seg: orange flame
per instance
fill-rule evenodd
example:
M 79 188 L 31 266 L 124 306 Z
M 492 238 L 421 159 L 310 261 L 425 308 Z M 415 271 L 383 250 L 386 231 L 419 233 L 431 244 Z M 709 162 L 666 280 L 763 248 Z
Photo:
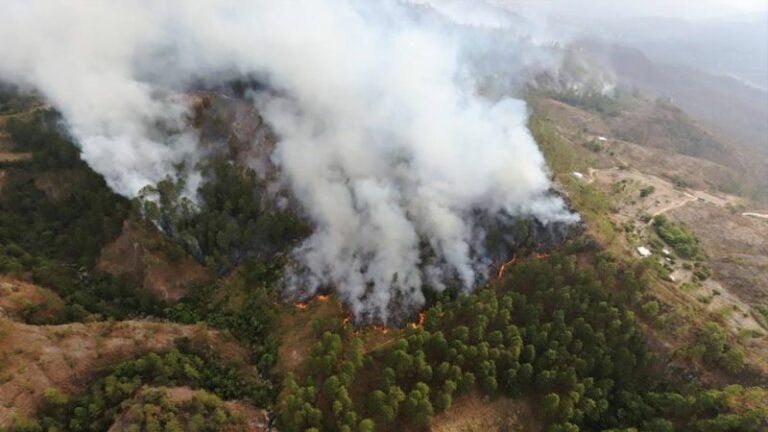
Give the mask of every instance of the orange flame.
M 375 325 L 370 328 L 374 331 L 381 332 L 381 334 L 385 334 L 389 333 L 389 328 L 388 328 L 385 326 L 379 326 Z
M 517 257 L 513 256 L 510 260 L 502 264 L 499 269 L 497 276 L 497 279 L 501 279 L 507 266 L 512 265 L 517 261 Z
M 304 310 L 308 308 L 308 303 L 300 302 L 299 303 L 295 303 L 294 305 L 297 310 Z
M 411 328 L 416 329 L 422 327 L 424 323 L 425 319 L 425 312 L 421 311 L 420 313 L 419 311 L 418 317 L 419 317 L 417 322 L 411 323 L 409 325 Z
M 329 299 L 329 295 L 323 295 L 321 294 L 316 296 L 317 300 L 321 301 L 325 301 Z

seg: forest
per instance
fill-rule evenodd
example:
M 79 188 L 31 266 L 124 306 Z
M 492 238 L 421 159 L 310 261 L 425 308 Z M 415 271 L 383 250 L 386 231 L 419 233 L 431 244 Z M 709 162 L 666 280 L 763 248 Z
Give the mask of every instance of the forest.
M 623 269 L 605 257 L 591 269 L 577 265 L 573 250 L 539 260 L 532 259 L 517 263 L 500 281 L 468 295 L 442 299 L 427 310 L 423 326 L 406 328 L 403 337 L 380 349 L 364 352 L 361 340 L 351 328 L 332 323 L 312 323 L 322 333 L 303 372 L 286 377 L 284 408 L 279 418 L 282 430 L 388 430 L 404 423 L 418 429 L 427 427 L 434 414 L 450 409 L 453 399 L 477 390 L 488 397 L 533 398 L 548 425 L 546 431 L 758 431 L 768 419 L 768 408 L 736 406 L 729 403 L 730 395 L 742 391 L 737 387 L 721 389 L 705 388 L 654 373 L 650 367 L 652 359 L 634 313 L 607 294 L 621 290 L 624 298 L 632 298 L 643 291 L 643 275 L 632 269 Z
M 143 355 L 100 372 L 82 394 L 68 395 L 57 389 L 46 390 L 46 402 L 34 419 L 17 418 L 9 432 L 104 431 L 126 410 L 134 431 L 217 430 L 210 425 L 237 427 L 237 416 L 222 409 L 222 401 L 239 399 L 272 411 L 274 426 L 283 431 L 348 431 L 427 430 L 434 417 L 468 394 L 478 393 L 487 398 L 523 398 L 533 401 L 548 432 L 603 431 L 762 432 L 768 424 L 768 407 L 749 401 L 750 389 L 739 384 L 714 388 L 660 370 L 637 315 L 649 312 L 644 296 L 654 268 L 643 265 L 630 266 L 601 250 L 587 234 L 578 234 L 550 255 L 527 254 L 508 267 L 502 276 L 468 294 L 454 291 L 432 295 L 423 312 L 423 320 L 394 330 L 382 345 L 366 346 L 365 330 L 334 317 L 308 321 L 316 341 L 306 361 L 294 371 L 280 370 L 278 316 L 294 306 L 282 302 L 279 284 L 287 251 L 310 232 L 310 227 L 295 213 L 270 207 L 260 195 L 260 182 L 254 173 L 223 159 L 213 159 L 204 166 L 205 180 L 199 190 L 199 203 L 193 203 L 179 194 L 183 186 L 170 179 L 148 189 L 133 203 L 110 192 L 103 179 L 88 168 L 67 136 L 57 130 L 55 115 L 46 112 L 29 121 L 10 121 L 6 128 L 20 148 L 35 154 L 32 160 L 3 167 L 11 172 L 0 204 L 0 269 L 4 273 L 28 273 L 33 281 L 58 293 L 68 305 L 61 315 L 46 323 L 147 318 L 187 324 L 202 324 L 229 334 L 250 352 L 249 365 L 233 365 L 190 348 L 182 339 L 172 352 Z M 185 298 L 173 306 L 159 302 L 124 279 L 96 271 L 94 265 L 102 247 L 116 236 L 127 219 L 151 229 L 158 229 L 223 279 L 193 287 Z M 700 333 L 698 356 L 708 365 L 735 375 L 743 369 L 743 360 L 716 326 L 707 326 Z M 659 217 L 653 224 L 659 236 L 682 256 L 696 255 L 696 244 L 684 231 Z M 78 182 L 53 198 L 34 185 L 37 177 L 65 171 Z M 183 406 L 172 405 L 162 393 L 146 387 L 187 386 L 205 391 Z M 259 381 L 243 374 L 243 366 L 256 366 L 261 372 Z M 510 227 L 510 231 L 527 231 L 525 222 Z

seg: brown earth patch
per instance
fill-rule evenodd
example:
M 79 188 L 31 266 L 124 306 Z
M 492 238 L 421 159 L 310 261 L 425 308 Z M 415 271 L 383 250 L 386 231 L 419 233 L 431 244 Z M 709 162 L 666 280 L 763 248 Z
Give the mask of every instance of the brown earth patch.
M 26 153 L 6 152 L 0 151 L 0 162 L 11 162 L 24 161 L 31 160 L 33 156 L 32 153 Z
M 342 321 L 345 317 L 341 304 L 333 297 L 325 297 L 321 300 L 316 298 L 306 303 L 298 303 L 292 307 L 287 307 L 278 319 L 279 337 L 281 341 L 278 353 L 279 360 L 277 366 L 281 373 L 292 372 L 296 373 L 300 371 L 313 345 L 319 340 L 316 336 L 312 324 L 315 319 L 322 320 L 328 319 Z
M 15 320 L 25 320 L 33 323 L 38 322 L 48 322 L 58 316 L 65 305 L 63 300 L 55 293 L 48 289 L 17 279 L 7 276 L 0 276 L 0 316 L 4 315 Z
M 455 399 L 453 406 L 445 412 L 434 417 L 429 430 L 433 432 L 531 432 L 543 430 L 543 426 L 538 418 L 538 414 L 529 401 L 522 399 L 514 400 L 502 397 L 492 400 L 488 400 L 477 394 L 472 394 Z
M 69 394 L 79 393 L 102 371 L 114 364 L 148 352 L 164 352 L 175 348 L 176 339 L 186 337 L 202 347 L 215 347 L 217 353 L 224 358 L 245 359 L 247 353 L 237 345 L 226 340 L 216 332 L 209 331 L 199 326 L 169 324 L 157 322 L 137 321 L 82 323 L 53 326 L 35 326 L 23 324 L 0 318 L 0 426 L 8 426 L 15 415 L 33 416 L 44 397 L 44 391 L 51 386 Z
M 763 173 L 757 160 L 752 161 L 750 157 L 733 151 L 728 145 L 712 137 L 715 146 L 723 157 L 710 160 L 678 153 L 674 144 L 676 137 L 654 129 L 646 124 L 652 124 L 654 111 L 644 108 L 631 115 L 625 115 L 613 119 L 607 119 L 579 108 L 552 99 L 538 98 L 533 101 L 533 106 L 538 115 L 550 122 L 563 138 L 580 150 L 598 143 L 600 150 L 587 152 L 594 167 L 605 168 L 628 165 L 639 171 L 673 181 L 682 179 L 693 189 L 733 193 L 756 187 L 755 175 Z M 639 136 L 639 140 L 632 139 L 633 135 L 624 131 L 631 124 Z M 632 123 L 645 122 L 643 127 Z M 598 137 L 603 137 L 606 141 L 599 141 Z
M 676 209 L 669 213 L 672 218 L 684 223 L 699 239 L 715 271 L 715 277 L 720 281 L 736 296 L 750 304 L 768 306 L 768 220 L 748 217 L 702 202 L 697 202 L 690 205 Z
M 208 270 L 197 262 L 178 246 L 172 243 L 155 230 L 138 226 L 127 221 L 120 236 L 102 250 L 97 266 L 99 270 L 118 276 L 123 276 L 145 289 L 156 298 L 164 302 L 173 303 L 184 297 L 191 285 L 211 282 L 213 277 Z

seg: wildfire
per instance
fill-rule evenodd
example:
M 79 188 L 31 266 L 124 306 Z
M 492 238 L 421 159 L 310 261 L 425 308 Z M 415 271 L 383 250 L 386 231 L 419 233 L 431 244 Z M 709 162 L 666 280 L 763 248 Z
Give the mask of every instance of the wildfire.
M 508 265 L 512 265 L 517 261 L 517 257 L 513 256 L 510 260 L 502 264 L 500 267 L 497 275 L 497 279 L 501 279 L 504 273 L 505 269 Z
M 374 331 L 379 331 L 381 334 L 386 335 L 389 331 L 389 329 L 385 326 L 374 326 L 372 327 Z
M 416 329 L 422 327 L 425 319 L 425 312 L 421 311 L 418 315 L 419 317 L 417 322 L 409 324 L 411 328 Z
M 309 301 L 304 302 L 300 302 L 294 303 L 294 307 L 298 310 L 306 310 L 309 306 L 309 305 L 312 300 L 323 301 L 327 301 L 330 297 L 330 295 L 326 294 L 319 294 L 314 297 L 314 298 L 309 300 Z

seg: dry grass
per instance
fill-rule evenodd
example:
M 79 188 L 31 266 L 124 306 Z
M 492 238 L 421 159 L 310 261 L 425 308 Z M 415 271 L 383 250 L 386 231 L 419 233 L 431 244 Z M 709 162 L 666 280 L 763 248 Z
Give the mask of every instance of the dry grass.
M 429 431 L 436 432 L 528 432 L 540 431 L 543 427 L 529 401 L 525 399 L 518 399 L 514 400 L 502 397 L 492 400 L 485 399 L 477 394 L 470 394 L 457 399 L 450 409 L 434 418 Z
M 57 294 L 50 290 L 9 276 L 0 276 L 0 314 L 4 314 L 8 317 L 18 320 L 24 318 L 34 321 L 41 322 L 56 317 L 65 305 L 63 301 Z
M 12 152 L 4 152 L 0 151 L 0 162 L 14 162 L 32 160 L 32 153 Z
M 97 266 L 99 270 L 116 275 L 124 276 L 141 286 L 159 300 L 171 303 L 175 302 L 185 296 L 191 285 L 210 282 L 213 278 L 209 270 L 200 264 L 159 233 L 126 222 L 120 236 L 102 250 Z M 172 248 L 176 248 L 177 257 L 171 258 L 168 252 Z
M 745 198 L 727 194 L 717 190 L 731 187 L 743 179 L 745 173 L 736 168 L 733 160 L 724 160 L 720 163 L 675 153 L 673 146 L 665 148 L 666 137 L 660 136 L 658 130 L 652 131 L 641 144 L 621 140 L 611 134 L 624 127 L 622 121 L 640 125 L 644 120 L 640 117 L 654 113 L 632 112 L 633 118 L 607 119 L 556 101 L 540 99 L 533 104 L 538 117 L 543 118 L 559 137 L 556 151 L 546 145 L 544 150 L 556 179 L 560 181 L 572 204 L 583 216 L 589 232 L 608 250 L 630 263 L 639 259 L 635 249 L 653 237 L 652 229 L 642 219 L 644 215 L 665 214 L 673 220 L 681 222 L 700 239 L 706 265 L 714 269 L 714 277 L 703 283 L 692 283 L 692 271 L 681 268 L 685 260 L 678 259 L 672 265 L 676 281 L 654 280 L 649 294 L 662 303 L 665 321 L 661 324 L 649 321 L 646 330 L 650 339 L 657 341 L 654 349 L 665 357 L 685 348 L 692 343 L 697 328 L 705 321 L 717 321 L 731 332 L 731 341 L 745 347 L 748 363 L 768 374 L 768 339 L 753 307 L 768 300 L 768 220 L 745 216 L 733 209 L 744 208 L 751 212 L 758 207 Z M 640 190 L 651 185 L 656 190 L 647 197 L 640 197 Z M 579 180 L 571 174 L 575 169 L 584 173 L 584 180 Z M 589 170 L 576 160 L 589 160 Z M 598 135 L 606 137 L 605 141 L 597 140 Z M 681 189 L 681 180 L 688 185 Z M 648 259 L 659 260 L 659 255 Z M 626 224 L 629 234 L 623 231 Z
M 269 430 L 269 415 L 267 411 L 261 409 L 257 409 L 241 401 L 224 401 L 221 407 L 223 412 L 236 418 L 242 419 L 242 424 L 237 425 L 237 432 L 265 432 Z M 164 392 L 167 399 L 173 405 L 180 405 L 193 399 L 198 392 L 206 393 L 204 391 L 196 390 L 189 387 L 144 387 L 134 398 L 133 403 L 128 402 L 127 407 L 137 403 L 141 403 L 144 393 L 151 391 L 160 391 Z M 129 411 L 123 411 L 116 419 L 108 432 L 118 432 L 126 430 L 124 424 L 129 422 L 127 418 Z M 222 432 L 235 432 L 231 426 Z
M 175 340 L 180 337 L 197 338 L 202 330 L 198 327 L 141 321 L 106 322 L 52 326 L 31 326 L 0 318 L 0 427 L 8 426 L 15 414 L 32 416 L 43 397 L 44 390 L 52 386 L 71 394 L 82 391 L 93 378 L 115 363 L 149 352 L 165 352 L 175 347 Z M 246 353 L 231 342 L 227 342 L 216 332 L 205 331 L 206 345 L 215 346 L 218 353 L 236 353 L 244 359 Z
M 300 372 L 312 346 L 319 340 L 313 328 L 312 322 L 316 320 L 335 320 L 341 322 L 346 316 L 342 306 L 334 296 L 328 296 L 321 300 L 317 297 L 310 302 L 294 305 L 285 305 L 278 319 L 278 336 L 281 342 L 278 354 L 279 360 L 276 366 L 281 373 L 291 372 L 296 373 Z

